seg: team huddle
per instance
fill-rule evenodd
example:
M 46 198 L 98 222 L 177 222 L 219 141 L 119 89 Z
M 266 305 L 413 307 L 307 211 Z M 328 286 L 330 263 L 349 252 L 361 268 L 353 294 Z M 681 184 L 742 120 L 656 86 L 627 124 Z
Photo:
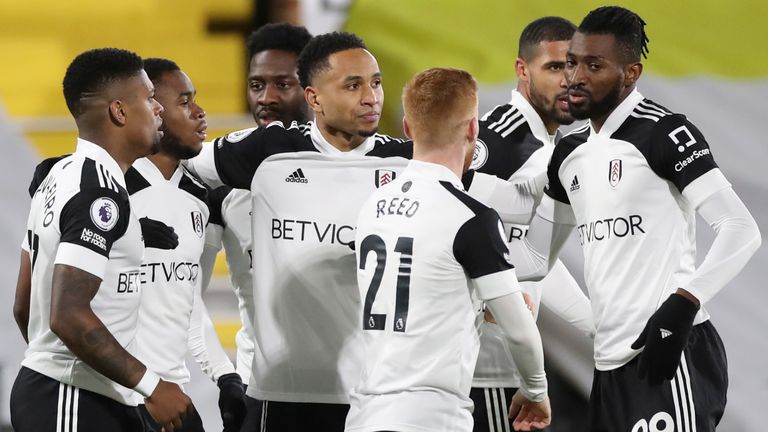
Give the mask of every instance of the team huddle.
M 41 162 L 29 187 L 32 201 L 22 244 L 14 314 L 28 346 L 11 395 L 12 426 L 16 432 L 137 431 L 204 431 L 203 422 L 183 388 L 191 376 L 184 359 L 189 353 L 220 390 L 218 400 L 224 431 L 525 431 L 545 429 L 553 420 L 541 341 L 535 320 L 541 303 L 594 341 L 595 370 L 588 415 L 589 432 L 714 431 L 725 410 L 728 377 L 724 347 L 703 306 L 743 268 L 762 242 L 756 223 L 718 167 L 705 137 L 686 117 L 644 97 L 636 88 L 648 50 L 644 21 L 632 11 L 616 6 L 593 9 L 578 26 L 560 17 L 544 17 L 531 22 L 521 33 L 515 66 L 518 82 L 509 102 L 479 115 L 477 82 L 467 71 L 436 67 L 414 75 L 402 91 L 403 139 L 377 133 L 384 93 L 378 62 L 358 36 L 340 31 L 312 37 L 303 26 L 266 24 L 248 38 L 247 100 L 257 126 L 208 141 L 206 113 L 197 103 L 194 83 L 172 59 L 148 58 L 115 47 L 87 51 L 74 58 L 63 79 L 64 98 L 79 130 L 75 153 Z M 234 365 L 220 345 L 202 298 L 210 280 L 216 254 L 223 247 L 242 322 Z M 583 248 L 587 297 L 557 256 L 574 230 Z M 696 213 L 714 229 L 715 240 L 702 262 L 696 266 Z M 558 127 L 586 120 L 564 136 Z

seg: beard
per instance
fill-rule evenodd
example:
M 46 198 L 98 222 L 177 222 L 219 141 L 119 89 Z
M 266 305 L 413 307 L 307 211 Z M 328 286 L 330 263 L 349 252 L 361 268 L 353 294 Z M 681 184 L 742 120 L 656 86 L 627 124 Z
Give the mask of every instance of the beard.
M 531 100 L 531 104 L 540 115 L 543 118 L 549 118 L 561 125 L 569 125 L 574 122 L 574 118 L 570 112 L 566 112 L 559 110 L 557 106 L 558 102 L 558 98 L 568 93 L 562 93 L 554 96 L 551 101 L 547 97 L 542 94 L 537 92 L 534 82 L 531 80 L 529 93 Z
M 357 135 L 366 138 L 372 136 L 378 132 L 378 127 L 376 127 L 370 130 L 359 130 L 357 131 Z
M 178 160 L 184 160 L 189 159 L 198 155 L 201 149 L 196 149 L 183 145 L 180 138 L 176 135 L 166 130 L 161 140 L 160 140 L 158 149 Z
M 622 86 L 621 80 L 617 80 L 616 84 L 602 99 L 598 100 L 591 99 L 587 103 L 580 106 L 572 105 L 569 100 L 569 111 L 574 118 L 580 120 L 598 118 L 605 116 L 611 112 L 619 103 Z

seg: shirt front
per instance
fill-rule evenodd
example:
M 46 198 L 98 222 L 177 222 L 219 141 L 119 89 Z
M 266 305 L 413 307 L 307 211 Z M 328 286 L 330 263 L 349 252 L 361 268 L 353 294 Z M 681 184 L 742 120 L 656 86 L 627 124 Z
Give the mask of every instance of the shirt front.
M 144 250 L 139 223 L 130 206 L 123 173 L 117 163 L 101 146 L 78 138 L 76 152 L 58 162 L 39 186 L 33 197 L 23 248 L 29 252 L 32 266 L 29 327 L 28 332 L 30 342 L 22 365 L 58 381 L 100 394 L 127 405 L 133 405 L 132 391 L 103 376 L 78 358 L 50 329 L 51 291 L 54 266 L 60 264 L 76 267 L 102 279 L 97 293 L 91 302 L 91 309 L 120 344 L 134 355 L 138 310 L 141 296 L 140 267 Z
M 173 228 L 178 237 L 179 245 L 174 249 L 146 248 L 141 268 L 141 278 L 143 293 L 139 315 L 139 326 L 137 340 L 137 357 L 164 380 L 180 384 L 188 382 L 190 374 L 184 361 L 187 354 L 191 312 L 199 294 L 201 281 L 200 258 L 205 242 L 205 227 L 209 217 L 205 188 L 179 167 L 168 181 L 150 159 L 143 158 L 136 161 L 126 174 L 127 185 L 134 211 L 138 218 L 147 217 L 164 223 Z
M 625 364 L 639 352 L 630 348 L 649 318 L 662 302 L 679 287 L 684 287 L 695 270 L 695 208 L 712 194 L 730 185 L 715 164 L 708 144 L 698 129 L 685 118 L 645 98 L 636 89 L 612 112 L 599 132 L 593 129 L 591 123 L 564 137 L 555 149 L 548 171 L 549 183 L 540 213 L 550 220 L 554 200 L 571 209 L 585 258 L 585 277 L 594 313 L 597 330 L 595 338 L 595 359 L 597 370 L 610 370 Z M 708 312 L 702 307 L 695 319 L 696 325 L 708 319 Z
M 350 431 L 398 430 L 403 431 L 472 431 L 471 401 L 468 397 L 479 344 L 475 321 L 477 313 L 472 299 L 475 286 L 482 288 L 475 294 L 481 299 L 491 299 L 520 290 L 506 256 L 508 252 L 498 214 L 465 193 L 459 178 L 444 166 L 412 160 L 406 170 L 393 182 L 379 189 L 363 204 L 357 224 L 356 243 L 358 288 L 362 301 L 356 325 L 364 343 L 364 362 L 359 384 L 352 390 L 346 428 Z M 504 278 L 508 282 L 490 292 L 474 282 L 483 278 Z

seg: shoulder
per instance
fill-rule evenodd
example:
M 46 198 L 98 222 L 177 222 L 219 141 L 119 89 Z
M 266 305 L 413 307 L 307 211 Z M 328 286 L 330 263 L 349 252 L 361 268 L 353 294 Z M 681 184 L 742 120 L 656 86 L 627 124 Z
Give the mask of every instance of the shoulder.
M 585 124 L 573 130 L 564 136 L 558 142 L 553 151 L 552 159 L 552 163 L 557 162 L 561 162 L 578 147 L 586 142 L 590 135 L 590 126 L 588 121 Z
M 462 190 L 460 190 L 449 182 L 443 181 L 438 182 L 444 190 L 448 191 L 449 195 L 455 198 L 456 204 L 468 209 L 475 215 L 480 214 L 491 209 Z
M 409 140 L 405 140 L 386 135 L 378 134 L 374 134 L 374 148 L 366 154 L 366 156 L 381 157 L 402 157 L 407 159 L 411 159 L 413 155 L 413 142 Z
M 195 198 L 207 204 L 208 200 L 208 188 L 205 186 L 190 173 L 187 169 L 182 167 L 182 176 L 179 182 L 179 189 L 189 194 Z
M 638 146 L 642 146 L 648 143 L 654 131 L 659 125 L 667 124 L 672 118 L 677 117 L 670 110 L 647 99 L 643 99 L 633 110 L 624 122 L 611 136 L 612 138 L 628 142 Z

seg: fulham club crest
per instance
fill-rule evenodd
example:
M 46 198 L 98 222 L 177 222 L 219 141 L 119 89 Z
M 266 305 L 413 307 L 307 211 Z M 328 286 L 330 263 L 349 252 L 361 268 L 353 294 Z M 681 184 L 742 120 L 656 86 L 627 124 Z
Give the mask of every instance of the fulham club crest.
M 389 183 L 395 179 L 396 175 L 395 171 L 389 170 L 380 169 L 375 171 L 375 186 L 378 188 Z
M 197 211 L 193 211 L 191 214 L 192 224 L 194 232 L 198 235 L 198 237 L 202 238 L 204 231 L 203 219 L 201 212 Z
M 615 159 L 610 161 L 609 166 L 609 174 L 608 172 L 609 180 L 609 184 L 615 188 L 621 179 L 623 171 L 622 168 L 622 159 Z

